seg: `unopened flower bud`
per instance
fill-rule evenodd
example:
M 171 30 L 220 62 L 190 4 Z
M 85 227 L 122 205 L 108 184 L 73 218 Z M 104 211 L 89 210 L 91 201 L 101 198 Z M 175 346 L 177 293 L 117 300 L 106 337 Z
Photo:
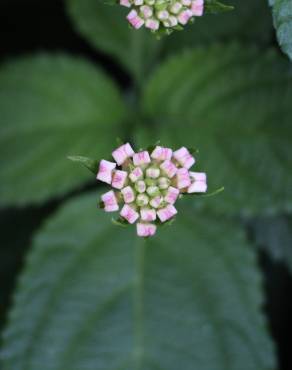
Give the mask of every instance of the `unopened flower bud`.
M 144 193 L 146 190 L 146 185 L 144 181 L 142 180 L 140 180 L 136 182 L 135 185 L 135 189 L 140 193 Z
M 152 16 L 153 12 L 152 8 L 151 7 L 147 5 L 142 5 L 144 6 L 141 6 L 140 10 L 144 18 L 150 18 Z M 146 26 L 147 28 L 147 23 Z
M 154 208 L 156 209 L 160 207 L 163 201 L 163 200 L 162 196 L 158 196 L 154 197 L 154 198 L 150 200 L 150 205 Z
M 162 21 L 167 19 L 169 16 L 169 14 L 167 10 L 161 10 L 157 12 L 157 18 Z
M 176 14 L 178 14 L 182 8 L 182 4 L 178 2 L 174 3 L 173 5 L 171 5 L 170 9 L 171 13 Z
M 156 186 L 151 186 L 147 188 L 146 191 L 149 196 L 152 197 L 158 196 L 160 193 L 159 188 Z
M 139 194 L 136 199 L 136 203 L 139 207 L 143 207 L 147 205 L 149 202 L 149 197 L 145 194 Z
M 145 23 L 146 28 L 148 28 L 154 31 L 157 30 L 158 30 L 159 26 L 159 22 L 157 20 L 150 18 L 152 19 L 147 19 Z
M 168 19 L 163 22 L 164 26 L 167 27 L 173 27 L 177 25 L 178 23 L 178 21 L 176 17 L 174 16 L 170 16 Z
M 166 189 L 168 188 L 170 184 L 170 180 L 168 178 L 164 177 L 160 177 L 158 180 L 158 184 L 160 189 Z
M 151 167 L 147 169 L 146 172 L 146 176 L 154 179 L 158 178 L 160 174 L 160 170 L 159 169 L 154 167 Z
M 129 177 L 132 182 L 135 182 L 140 179 L 143 178 L 143 172 L 141 168 L 139 167 L 135 168 L 130 174 Z

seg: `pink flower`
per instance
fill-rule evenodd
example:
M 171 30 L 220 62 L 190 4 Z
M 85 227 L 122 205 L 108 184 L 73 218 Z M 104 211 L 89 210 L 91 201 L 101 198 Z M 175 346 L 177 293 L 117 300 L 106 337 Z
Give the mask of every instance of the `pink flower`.
M 199 193 L 206 192 L 207 190 L 207 180 L 206 173 L 198 172 L 189 172 L 190 176 L 191 180 L 192 178 L 192 183 L 189 187 L 188 189 L 188 193 L 195 193 L 195 192 Z
M 142 221 L 146 221 L 150 222 L 155 220 L 156 218 L 156 211 L 152 209 L 148 208 L 142 208 L 140 212 Z
M 101 196 L 101 198 L 104 204 L 104 210 L 107 212 L 114 212 L 118 210 L 119 208 L 115 194 L 113 191 L 109 191 Z
M 174 204 L 176 201 L 178 197 L 180 192 L 179 189 L 175 188 L 171 186 L 170 186 L 164 198 L 164 199 L 167 203 Z
M 142 27 L 144 23 L 144 21 L 138 14 L 136 10 L 133 10 L 128 14 L 127 18 L 130 24 L 136 29 L 138 29 Z
M 127 7 L 131 7 L 131 4 L 129 0 L 120 0 L 120 5 Z
M 137 235 L 141 237 L 148 237 L 153 236 L 156 232 L 156 226 L 153 224 L 141 223 L 137 223 Z
M 160 167 L 165 173 L 169 178 L 171 178 L 175 175 L 177 171 L 177 167 L 170 161 L 169 160 L 165 160 L 160 166 Z
M 101 181 L 106 183 L 111 184 L 112 178 L 112 173 L 116 166 L 116 163 L 110 162 L 105 160 L 101 160 L 99 167 L 99 170 L 96 178 Z
M 114 152 L 113 150 L 112 155 L 118 165 L 122 165 L 127 159 L 133 156 L 134 152 L 129 143 L 127 143 L 117 148 Z
M 176 173 L 177 181 L 177 185 L 178 189 L 182 189 L 190 186 L 191 184 L 191 180 L 189 175 L 189 171 L 185 168 L 181 168 L 177 170 L 177 175 Z
M 124 218 L 131 224 L 135 223 L 139 217 L 139 214 L 130 206 L 126 204 L 125 204 L 122 209 L 120 213 L 120 215 Z
M 122 189 L 124 186 L 128 175 L 126 171 L 116 170 L 113 175 L 112 182 L 112 187 L 116 188 L 117 189 Z
M 187 10 L 183 10 L 179 15 L 178 18 L 178 22 L 182 24 L 182 25 L 186 25 L 190 19 L 193 15 L 192 11 L 188 9 Z
M 129 176 L 132 182 L 135 182 L 143 177 L 143 172 L 141 168 L 139 167 L 136 168 L 131 172 Z
M 119 0 L 121 5 L 132 9 L 127 16 L 128 21 L 136 30 L 144 26 L 154 32 L 158 32 L 161 28 L 167 29 L 167 33 L 169 33 L 169 29 L 175 29 L 179 23 L 184 26 L 195 16 L 200 16 L 203 14 L 204 6 L 204 0 L 174 0 L 170 1 L 156 0 Z M 171 158 L 166 158 L 163 160 L 170 159 Z
M 195 16 L 201 16 L 203 15 L 204 7 L 204 0 L 193 0 L 192 3 L 192 8 L 191 6 L 192 14 Z
M 169 204 L 164 208 L 157 211 L 157 215 L 161 221 L 162 222 L 164 222 L 170 219 L 176 215 L 177 214 L 177 210 L 176 209 L 173 205 Z
M 126 203 L 130 203 L 134 202 L 135 198 L 135 194 L 132 188 L 133 187 L 128 186 L 121 190 L 125 204 Z
M 158 146 L 156 146 L 156 147 L 153 151 L 151 155 L 151 158 L 156 159 L 160 161 L 170 160 L 172 156 L 172 150 L 169 148 Z
M 189 152 L 186 147 L 183 147 L 173 153 L 174 158 L 184 167 L 188 169 L 194 165 L 195 163 L 195 159 Z
M 150 163 L 151 161 L 149 154 L 147 151 L 144 151 L 137 153 L 133 155 L 133 161 L 135 166 L 139 166 Z

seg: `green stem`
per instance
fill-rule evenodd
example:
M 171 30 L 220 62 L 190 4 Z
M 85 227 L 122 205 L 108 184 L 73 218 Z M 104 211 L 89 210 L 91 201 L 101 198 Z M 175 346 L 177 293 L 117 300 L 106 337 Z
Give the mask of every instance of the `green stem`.
M 134 350 L 133 354 L 134 358 L 134 369 L 139 370 L 143 367 L 144 347 L 144 328 L 143 324 L 144 312 L 144 301 L 143 297 L 144 281 L 144 269 L 145 249 L 146 241 L 142 239 L 138 239 L 138 242 L 134 245 L 135 263 L 135 270 L 136 270 L 134 286 Z

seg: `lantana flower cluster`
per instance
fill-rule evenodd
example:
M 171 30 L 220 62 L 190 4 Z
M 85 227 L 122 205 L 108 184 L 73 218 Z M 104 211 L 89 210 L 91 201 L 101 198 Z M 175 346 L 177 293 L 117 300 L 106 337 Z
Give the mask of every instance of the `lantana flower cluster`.
M 143 25 L 147 28 L 155 32 L 161 28 L 164 28 L 170 30 L 183 27 L 184 26 L 196 17 L 202 16 L 204 11 L 204 0 L 120 0 L 120 5 L 130 8 L 132 9 L 127 16 L 127 19 L 132 26 L 136 29 L 140 29 Z
M 187 148 L 183 147 L 175 151 L 167 147 L 156 146 L 152 152 L 145 150 L 135 153 L 130 144 L 126 143 L 121 146 L 112 152 L 115 162 L 105 160 L 101 160 L 97 175 L 97 179 L 112 186 L 113 189 L 107 192 L 101 196 L 102 204 L 102 208 L 107 212 L 115 212 L 120 210 L 120 216 L 123 221 L 130 224 L 136 223 L 137 231 L 138 236 L 143 237 L 153 236 L 156 232 L 157 226 L 170 220 L 177 214 L 175 204 L 180 195 L 184 193 L 203 193 L 207 191 L 206 174 L 201 172 L 193 172 L 189 170 L 195 163 L 195 159 L 191 154 Z

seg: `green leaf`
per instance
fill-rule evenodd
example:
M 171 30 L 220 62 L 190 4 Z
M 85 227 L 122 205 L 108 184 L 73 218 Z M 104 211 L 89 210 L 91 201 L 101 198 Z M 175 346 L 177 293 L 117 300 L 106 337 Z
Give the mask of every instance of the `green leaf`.
M 200 214 L 193 215 L 182 211 L 173 226 L 160 229 L 157 237 L 147 241 L 137 238 L 133 227 L 123 228 L 112 225 L 109 215 L 95 209 L 96 195 L 88 195 L 69 202 L 38 233 L 19 284 L 9 323 L 4 335 L 4 342 L 1 354 L 3 370 L 65 370 L 157 369 L 166 370 L 190 369 L 211 370 L 235 370 L 240 369 L 257 370 L 274 369 L 273 347 L 265 327 L 265 321 L 261 312 L 262 303 L 261 282 L 253 249 L 248 247 L 240 230 L 237 226 L 222 219 Z
M 87 157 L 79 156 L 68 156 L 68 159 L 74 162 L 80 163 L 81 164 L 91 171 L 92 173 L 97 174 L 99 166 L 99 160 L 92 159 Z
M 281 216 L 275 217 L 268 216 L 264 218 L 258 218 L 254 219 L 250 222 L 250 226 L 253 232 L 254 239 L 257 246 L 267 252 L 272 259 L 278 262 L 282 262 L 287 265 L 292 274 L 292 218 L 290 217 Z
M 229 5 L 224 4 L 216 0 L 206 0 L 205 2 L 204 9 L 205 7 L 205 12 L 209 13 L 213 13 L 215 14 L 229 11 L 234 10 L 234 7 Z
M 67 155 L 79 153 L 98 158 L 109 155 L 109 151 L 114 145 L 116 136 L 120 134 L 120 126 L 125 116 L 125 111 L 118 91 L 109 78 L 86 61 L 63 55 L 54 56 L 40 55 L 23 59 L 2 66 L 0 73 L 0 115 L 1 119 L 0 136 L 0 155 L 1 159 L 0 170 L 1 183 L 0 192 L 0 201 L 2 205 L 15 204 L 19 205 L 42 202 L 52 197 L 57 197 L 81 185 L 91 178 L 83 168 L 78 169 L 67 160 Z
M 235 213 L 241 211 L 249 214 L 292 209 L 292 178 L 291 174 L 292 158 L 290 154 L 292 142 L 292 129 L 291 124 L 292 78 L 288 63 L 272 52 L 263 54 L 254 49 L 241 48 L 234 45 L 227 47 L 220 46 L 182 53 L 171 59 L 154 73 L 146 89 L 144 99 L 144 109 L 148 116 L 149 130 L 138 134 L 142 143 L 160 139 L 161 143 L 174 146 L 193 146 L 199 149 L 198 168 L 207 172 L 209 188 L 215 189 L 224 185 L 225 191 L 220 196 L 202 201 L 218 211 Z
M 126 16 L 130 9 L 117 5 L 110 5 L 104 4 L 102 0 L 66 0 L 68 11 L 78 31 L 95 47 L 116 58 L 129 72 L 135 76 L 137 80 L 141 80 L 149 69 L 156 57 L 156 54 L 161 44 L 150 31 L 144 28 L 140 30 L 134 30 L 130 28 Z
M 289 57 L 292 61 L 292 4 L 291 0 L 270 0 L 269 2 L 273 9 L 274 27 L 275 25 L 278 41 L 282 49 Z

